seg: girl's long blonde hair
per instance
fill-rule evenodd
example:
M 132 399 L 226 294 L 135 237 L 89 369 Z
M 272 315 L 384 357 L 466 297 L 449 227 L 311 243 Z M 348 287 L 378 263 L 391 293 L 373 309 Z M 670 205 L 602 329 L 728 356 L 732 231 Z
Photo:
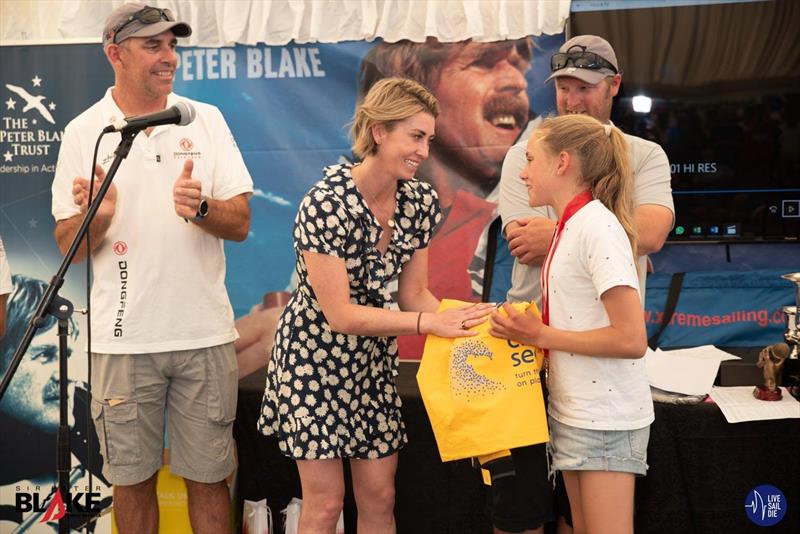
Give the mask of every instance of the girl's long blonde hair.
M 536 133 L 549 151 L 554 154 L 566 151 L 578 159 L 582 178 L 591 191 L 594 197 L 614 213 L 628 236 L 634 256 L 636 256 L 637 238 L 633 213 L 633 174 L 628 149 L 627 141 L 619 129 L 609 124 L 604 125 L 598 120 L 586 115 L 564 115 L 556 117 L 546 118 L 537 129 Z

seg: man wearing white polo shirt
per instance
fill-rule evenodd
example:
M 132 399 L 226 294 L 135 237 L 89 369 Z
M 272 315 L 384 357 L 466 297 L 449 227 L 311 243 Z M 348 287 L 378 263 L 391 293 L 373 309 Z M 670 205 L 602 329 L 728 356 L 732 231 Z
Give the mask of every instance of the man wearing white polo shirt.
M 107 477 L 115 486 L 113 503 L 119 532 L 158 532 L 158 511 L 155 490 L 156 475 L 161 465 L 165 423 L 170 437 L 171 471 L 186 479 L 190 518 L 194 532 L 228 533 L 228 491 L 225 479 L 234 469 L 232 426 L 236 408 L 237 384 L 233 316 L 224 283 L 225 274 L 224 239 L 244 241 L 249 230 L 252 181 L 225 120 L 217 108 L 174 95 L 172 86 L 177 63 L 176 38 L 191 35 L 190 25 L 175 20 L 170 10 L 125 3 L 111 13 L 104 27 L 102 46 L 115 74 L 115 83 L 102 99 L 71 122 L 65 130 L 53 186 L 52 212 L 57 222 L 54 236 L 63 253 L 68 249 L 87 210 L 89 183 L 85 173 L 90 170 L 95 139 L 105 126 L 119 119 L 161 111 L 179 102 L 189 102 L 197 111 L 195 120 L 186 126 L 164 125 L 150 128 L 137 135 L 91 225 L 92 287 L 92 413 L 97 429 Z M 94 190 L 98 190 L 114 157 L 120 134 L 105 135 L 99 147 Z M 85 242 L 75 260 L 85 258 Z

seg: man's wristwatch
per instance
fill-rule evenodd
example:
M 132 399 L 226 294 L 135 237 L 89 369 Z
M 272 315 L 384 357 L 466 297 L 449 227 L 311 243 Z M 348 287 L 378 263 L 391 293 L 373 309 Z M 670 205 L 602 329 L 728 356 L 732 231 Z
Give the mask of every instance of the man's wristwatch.
M 194 221 L 200 221 L 204 219 L 208 215 L 209 207 L 207 200 L 204 198 L 202 198 L 198 207 L 196 215 L 194 217 Z

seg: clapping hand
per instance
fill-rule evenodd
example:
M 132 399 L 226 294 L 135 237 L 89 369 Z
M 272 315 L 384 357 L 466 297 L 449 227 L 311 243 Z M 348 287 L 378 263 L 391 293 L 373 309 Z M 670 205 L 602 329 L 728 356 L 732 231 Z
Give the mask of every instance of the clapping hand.
M 80 209 L 82 213 L 86 213 L 90 204 L 89 192 L 90 180 L 80 177 L 76 177 L 73 181 L 72 193 L 74 202 Z M 116 205 L 117 191 L 116 186 L 112 183 L 109 187 L 97 211 L 97 217 L 101 219 L 110 219 L 114 214 Z M 106 177 L 106 173 L 99 164 L 95 166 L 95 178 L 93 190 L 93 194 L 95 197 Z

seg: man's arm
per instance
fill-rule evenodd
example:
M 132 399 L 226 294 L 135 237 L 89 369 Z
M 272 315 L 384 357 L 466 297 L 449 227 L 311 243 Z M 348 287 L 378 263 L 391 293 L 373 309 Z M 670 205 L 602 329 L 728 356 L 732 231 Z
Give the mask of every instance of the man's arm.
M 201 182 L 192 178 L 193 160 L 186 160 L 182 172 L 176 181 L 173 190 L 175 211 L 180 217 L 192 222 L 210 234 L 223 239 L 237 241 L 243 241 L 249 232 L 250 222 L 249 194 L 243 193 L 226 200 L 219 200 L 211 198 L 206 198 L 208 205 L 208 214 L 200 220 L 195 220 L 202 197 L 201 190 Z
M 632 143 L 631 153 L 635 170 L 634 203 L 635 207 L 634 214 L 639 243 L 637 250 L 639 256 L 655 253 L 661 249 L 674 223 L 674 209 L 672 196 L 670 167 L 666 153 L 657 144 L 639 140 L 641 141 Z
M 244 193 L 227 200 L 217 200 L 209 198 L 207 200 L 209 207 L 208 215 L 199 221 L 195 221 L 195 224 L 210 234 L 223 239 L 241 242 L 245 240 L 249 232 L 250 224 L 249 194 Z
M 521 264 L 535 266 L 541 265 L 547 253 L 550 240 L 554 234 L 555 221 L 544 217 L 529 217 L 510 222 L 505 229 L 510 251 Z
M 54 233 L 56 242 L 62 254 L 65 255 L 86 215 L 88 209 L 89 181 L 77 176 L 73 181 L 72 189 L 73 201 L 80 209 L 80 213 L 71 217 L 57 221 Z M 116 204 L 116 187 L 113 183 L 107 191 L 89 228 L 90 236 L 90 247 L 93 252 L 103 241 L 114 216 Z M 94 193 L 96 194 L 106 177 L 105 172 L 98 164 L 95 168 L 95 176 Z M 86 247 L 83 243 L 78 249 L 73 260 L 74 263 L 80 263 L 86 256 Z
M 647 204 L 636 207 L 634 215 L 638 238 L 637 255 L 641 256 L 651 254 L 659 251 L 662 247 L 673 225 L 673 213 L 665 206 L 650 204 Z

